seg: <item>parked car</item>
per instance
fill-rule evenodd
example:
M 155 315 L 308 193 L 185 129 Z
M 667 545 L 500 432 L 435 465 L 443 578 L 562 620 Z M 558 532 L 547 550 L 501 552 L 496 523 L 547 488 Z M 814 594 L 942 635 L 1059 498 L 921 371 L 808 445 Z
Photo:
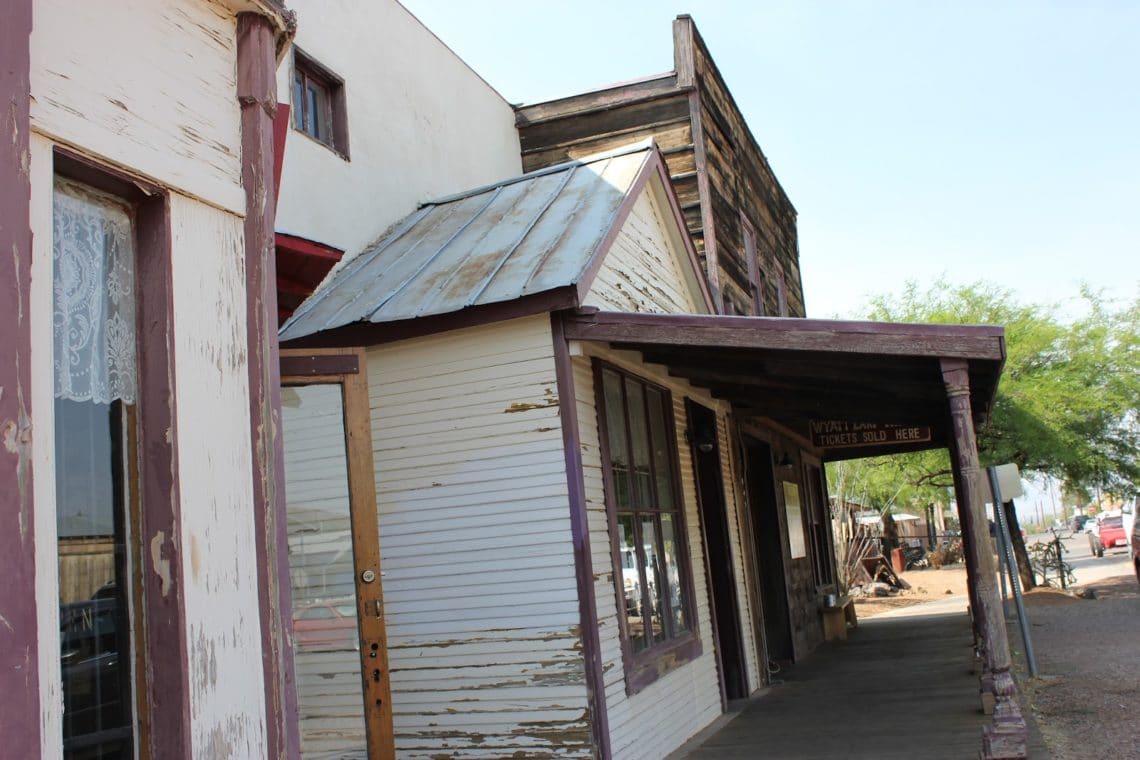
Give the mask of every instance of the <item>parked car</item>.
M 1128 547 L 1129 539 L 1124 530 L 1123 517 L 1120 515 L 1104 516 L 1099 522 L 1099 530 L 1095 533 L 1089 533 L 1090 550 L 1098 557 L 1103 557 L 1106 549 L 1118 547 Z
M 355 599 L 348 598 L 312 603 L 294 609 L 294 619 L 293 628 L 295 645 L 299 651 L 335 651 L 359 648 Z
M 1089 528 L 1088 523 L 1094 521 L 1093 517 L 1089 515 L 1077 515 L 1073 517 L 1071 524 L 1071 528 L 1074 533 L 1085 531 Z

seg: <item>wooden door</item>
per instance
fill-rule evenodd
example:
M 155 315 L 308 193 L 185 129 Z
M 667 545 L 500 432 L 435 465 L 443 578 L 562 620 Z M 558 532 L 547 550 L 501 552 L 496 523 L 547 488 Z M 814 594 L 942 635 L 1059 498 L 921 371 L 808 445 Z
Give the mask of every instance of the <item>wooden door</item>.
M 286 505 L 294 653 L 302 757 L 394 758 L 394 746 L 368 396 L 363 351 L 338 348 L 334 350 L 281 351 L 281 366 Z

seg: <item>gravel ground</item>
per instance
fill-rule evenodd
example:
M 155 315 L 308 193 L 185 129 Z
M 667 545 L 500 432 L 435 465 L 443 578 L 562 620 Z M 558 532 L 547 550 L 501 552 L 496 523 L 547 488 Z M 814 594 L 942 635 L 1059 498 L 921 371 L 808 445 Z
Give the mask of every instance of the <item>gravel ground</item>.
M 1140 606 L 1140 588 L 1134 575 L 1120 575 L 1091 582 L 1074 590 L 1096 598 L 1086 598 L 1048 589 L 1035 590 L 1025 596 L 1027 615 L 1031 623 L 1031 637 L 1040 676 L 1032 679 L 1025 677 L 1021 642 L 1015 618 L 1010 621 L 1009 632 L 1015 664 L 1021 671 L 1024 702 L 1032 712 L 1054 760 L 1140 760 Z

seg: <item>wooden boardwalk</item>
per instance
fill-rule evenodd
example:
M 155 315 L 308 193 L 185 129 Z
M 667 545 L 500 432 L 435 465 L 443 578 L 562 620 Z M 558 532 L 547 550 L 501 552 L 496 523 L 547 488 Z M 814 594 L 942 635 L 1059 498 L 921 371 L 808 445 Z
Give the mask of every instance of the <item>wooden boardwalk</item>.
M 745 702 L 733 718 L 698 736 L 673 757 L 698 759 L 759 758 L 807 760 L 874 759 L 965 760 L 979 756 L 982 727 L 990 720 L 980 712 L 977 676 L 972 673 L 972 641 L 968 616 L 962 611 L 942 614 L 879 618 L 863 621 L 846 641 L 826 644 L 801 663 L 774 677 L 785 681 L 768 689 L 766 694 Z M 1039 760 L 1047 756 L 1031 724 L 1030 757 Z

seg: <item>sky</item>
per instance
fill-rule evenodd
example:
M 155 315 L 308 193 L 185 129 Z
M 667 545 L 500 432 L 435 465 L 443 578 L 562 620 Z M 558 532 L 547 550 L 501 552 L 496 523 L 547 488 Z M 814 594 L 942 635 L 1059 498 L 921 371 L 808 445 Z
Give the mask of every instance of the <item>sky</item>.
M 1140 290 L 1140 2 L 808 2 L 629 0 L 550 2 L 535 0 L 403 0 L 403 4 L 511 103 L 537 102 L 673 69 L 671 23 L 678 13 L 690 13 L 761 147 L 798 212 L 801 268 L 809 317 L 859 317 L 870 295 L 900 292 L 907 279 L 930 285 L 942 275 L 953 284 L 986 280 L 1009 288 L 1020 301 L 1055 305 L 1064 317 L 1080 315 L 1079 286 L 1083 282 L 1115 299 L 1133 300 Z

